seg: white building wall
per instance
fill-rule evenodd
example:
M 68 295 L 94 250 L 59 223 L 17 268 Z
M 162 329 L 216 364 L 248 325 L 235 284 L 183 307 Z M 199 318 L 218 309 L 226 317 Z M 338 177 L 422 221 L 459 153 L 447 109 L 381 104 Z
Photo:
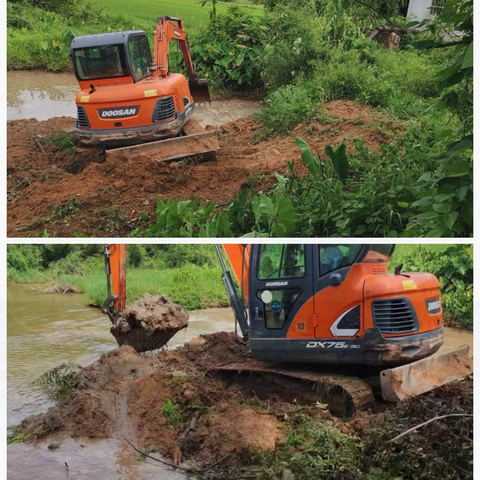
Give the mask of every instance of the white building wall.
M 432 18 L 432 15 L 430 9 L 432 5 L 432 0 L 410 0 L 407 12 L 407 17 L 413 17 L 414 20 L 421 21 L 427 18 Z

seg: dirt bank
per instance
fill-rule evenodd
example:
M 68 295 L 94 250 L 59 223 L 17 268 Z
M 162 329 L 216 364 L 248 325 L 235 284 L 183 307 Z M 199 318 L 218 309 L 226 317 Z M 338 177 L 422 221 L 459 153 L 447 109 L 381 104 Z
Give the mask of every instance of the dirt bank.
M 413 472 L 420 457 L 425 472 L 437 472 L 440 465 L 444 472 L 455 473 L 450 478 L 469 478 L 455 475 L 462 470 L 472 471 L 469 464 L 472 454 L 472 422 L 470 417 L 458 417 L 423 428 L 400 442 L 389 445 L 388 441 L 407 429 L 435 416 L 449 413 L 470 414 L 473 409 L 473 393 L 471 380 L 453 383 L 392 407 L 381 408 L 382 414 L 369 411 L 358 412 L 352 422 L 348 423 L 331 415 L 326 409 L 314 402 L 289 401 L 281 387 L 269 385 L 268 378 L 252 375 L 248 377 L 227 376 L 215 374 L 215 368 L 225 364 L 251 361 L 246 347 L 235 340 L 233 333 L 220 332 L 195 339 L 188 345 L 172 351 L 163 351 L 157 354 L 139 355 L 130 347 L 124 346 L 81 370 L 79 383 L 72 393 L 45 414 L 29 418 L 23 424 L 23 430 L 39 439 L 59 430 L 73 437 L 116 438 L 123 436 L 143 451 L 158 452 L 170 462 L 201 469 L 219 462 L 217 468 L 237 468 L 259 463 L 259 458 L 254 452 L 287 452 L 292 455 L 304 445 L 297 435 L 308 435 L 308 431 L 292 431 L 299 417 L 303 423 L 307 419 L 337 430 L 355 442 L 360 438 L 367 447 L 359 468 L 369 472 L 373 465 L 387 472 L 403 463 L 402 456 L 409 455 Z M 340 475 L 327 478 L 346 478 Z M 437 460 L 443 454 L 446 460 Z M 437 478 L 422 476 L 415 478 Z
M 102 151 L 79 147 L 61 150 L 51 143 L 43 143 L 44 155 L 34 138 L 42 141 L 74 126 L 74 118 L 60 117 L 40 122 L 34 119 L 9 121 L 7 127 L 8 237 L 35 236 L 45 230 L 49 235 L 70 236 L 77 234 L 100 237 L 123 236 L 136 227 L 146 225 L 154 219 L 157 198 L 191 199 L 225 205 L 234 200 L 245 186 L 250 185 L 257 191 L 267 191 L 275 182 L 274 172 L 283 173 L 287 170 L 287 161 L 293 161 L 300 173 L 306 171 L 294 141 L 295 136 L 301 136 L 322 154 L 325 145 L 339 142 L 345 137 L 355 138 L 361 135 L 372 149 L 379 149 L 381 144 L 389 141 L 399 127 L 367 107 L 361 107 L 347 101 L 334 101 L 324 107 L 331 120 L 324 122 L 312 121 L 295 129 L 291 134 L 257 142 L 261 124 L 250 117 L 239 119 L 215 128 L 222 147 L 215 160 L 194 165 L 181 162 L 167 164 L 140 156 L 132 160 L 117 155 L 107 161 Z

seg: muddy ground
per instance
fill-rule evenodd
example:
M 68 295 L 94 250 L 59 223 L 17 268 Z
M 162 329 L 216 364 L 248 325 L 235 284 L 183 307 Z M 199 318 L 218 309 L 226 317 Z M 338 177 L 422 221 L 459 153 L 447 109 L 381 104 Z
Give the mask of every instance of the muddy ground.
M 322 154 L 326 145 L 341 142 L 343 137 L 356 138 L 362 135 L 371 149 L 379 149 L 381 144 L 388 142 L 401 127 L 367 107 L 362 107 L 348 101 L 333 101 L 325 106 L 327 122 L 312 121 L 295 129 L 290 135 L 258 141 L 261 125 L 250 116 L 230 122 L 218 127 L 206 127 L 216 130 L 221 148 L 214 161 L 203 162 L 196 165 L 185 162 L 162 163 L 141 155 L 132 160 L 121 156 L 105 159 L 104 151 L 79 147 L 60 150 L 52 143 L 44 142 L 64 130 L 73 129 L 75 119 L 68 117 L 58 117 L 43 121 L 33 119 L 8 121 L 7 126 L 7 163 L 8 237 L 36 236 L 45 230 L 49 235 L 70 236 L 81 234 L 98 237 L 123 236 L 136 227 L 143 227 L 155 219 L 156 199 L 196 199 L 202 202 L 213 202 L 220 206 L 229 205 L 247 184 L 257 191 L 266 191 L 276 183 L 274 172 L 283 173 L 287 171 L 287 161 L 294 161 L 298 173 L 307 173 L 293 138 L 299 135 Z
M 108 438 L 124 438 L 143 452 L 156 452 L 170 463 L 204 471 L 207 467 L 212 478 L 228 476 L 229 469 L 242 468 L 248 464 L 255 469 L 258 461 L 255 452 L 267 455 L 287 446 L 291 455 L 295 455 L 297 443 L 292 442 L 292 427 L 297 415 L 307 416 L 324 425 L 328 425 L 347 435 L 361 440 L 366 446 L 363 469 L 395 467 L 403 464 L 408 455 L 415 475 L 400 478 L 438 478 L 436 472 L 449 473 L 444 478 L 469 478 L 471 469 L 473 430 L 472 419 L 466 416 L 440 421 L 411 434 L 401 442 L 389 445 L 388 441 L 409 428 L 436 416 L 450 414 L 470 415 L 473 410 L 473 387 L 470 379 L 450 384 L 418 397 L 400 403 L 395 406 L 377 405 L 356 413 L 353 419 L 338 418 L 314 402 L 293 400 L 279 386 L 270 384 L 266 378 L 253 375 L 228 375 L 214 371 L 217 367 L 235 362 L 250 362 L 247 347 L 238 342 L 232 333 L 221 332 L 193 339 L 189 344 L 175 350 L 139 355 L 130 346 L 123 346 L 80 371 L 79 381 L 72 393 L 43 415 L 31 417 L 23 422 L 23 432 L 33 440 L 61 431 L 73 437 Z M 364 478 L 341 475 L 327 478 Z

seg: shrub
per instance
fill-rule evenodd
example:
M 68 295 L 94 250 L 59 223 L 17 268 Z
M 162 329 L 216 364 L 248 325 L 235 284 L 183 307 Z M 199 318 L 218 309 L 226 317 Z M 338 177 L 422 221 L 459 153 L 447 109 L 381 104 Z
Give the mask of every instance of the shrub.
M 192 56 L 196 62 L 199 75 L 213 78 L 214 86 L 228 88 L 234 91 L 239 91 L 261 87 L 259 58 L 262 50 L 262 40 L 265 36 L 264 32 L 253 18 L 245 14 L 237 7 L 230 7 L 227 14 L 218 15 L 212 19 L 209 25 L 201 30 L 199 36 L 200 40 L 191 44 Z
M 300 79 L 292 85 L 285 85 L 273 91 L 267 96 L 266 101 L 267 108 L 257 113 L 256 118 L 263 122 L 262 131 L 264 135 L 279 134 L 286 134 L 297 125 L 308 120 L 318 109 L 322 99 L 323 91 L 316 82 L 304 82 Z
M 262 75 L 268 89 L 271 90 L 290 83 L 298 78 L 309 79 L 314 70 L 315 60 L 329 49 L 321 40 L 321 31 L 317 20 L 309 7 L 298 8 L 283 6 L 278 6 L 265 20 L 268 31 L 268 37 L 264 44 L 264 52 L 262 56 Z
M 442 298 L 445 318 L 447 322 L 468 328 L 473 328 L 473 247 L 469 245 L 422 245 L 409 248 L 405 246 L 398 246 L 390 265 L 404 263 L 404 271 L 423 271 L 431 273 L 437 276 L 441 284 Z

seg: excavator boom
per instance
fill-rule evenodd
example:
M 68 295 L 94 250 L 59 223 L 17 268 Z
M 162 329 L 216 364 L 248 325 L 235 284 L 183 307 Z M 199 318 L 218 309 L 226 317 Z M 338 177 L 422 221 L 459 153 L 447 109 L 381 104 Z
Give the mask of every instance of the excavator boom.
M 155 41 L 154 58 L 158 74 L 161 78 L 169 74 L 168 58 L 169 44 L 172 39 L 178 42 L 186 68 L 189 81 L 189 87 L 195 103 L 211 103 L 211 100 L 206 79 L 199 79 L 192 61 L 186 33 L 183 26 L 183 22 L 180 18 L 164 16 L 158 18 L 154 34 Z

